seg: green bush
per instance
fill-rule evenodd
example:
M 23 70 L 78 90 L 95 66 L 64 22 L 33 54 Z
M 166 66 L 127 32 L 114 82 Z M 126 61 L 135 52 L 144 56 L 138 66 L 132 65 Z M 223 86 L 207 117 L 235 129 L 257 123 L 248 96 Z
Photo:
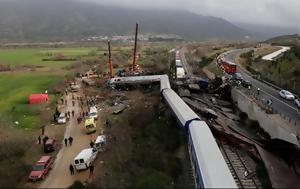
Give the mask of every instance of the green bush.
M 248 117 L 247 113 L 243 112 L 240 112 L 239 115 L 240 119 L 242 123 L 246 123 L 245 122 L 248 118 Z
M 251 66 L 253 58 L 253 54 L 254 52 L 252 49 L 251 51 L 241 54 L 241 57 L 245 59 L 245 63 L 250 66 Z
M 171 182 L 172 184 L 172 179 L 167 175 L 161 172 L 154 170 L 153 170 L 150 169 L 145 171 L 141 174 L 134 180 L 134 185 L 133 183 L 132 188 L 151 188 L 149 189 L 158 188 L 170 188 Z
M 177 124 L 173 118 L 162 118 L 154 121 L 150 124 L 144 127 L 141 134 L 134 139 L 135 143 L 135 147 L 133 149 L 133 153 L 134 155 L 131 162 L 134 162 L 137 166 L 134 171 L 130 171 L 132 175 L 130 176 L 133 178 L 132 183 L 132 187 L 139 188 L 165 188 L 169 187 L 171 182 L 177 178 L 182 172 L 182 167 L 181 160 L 177 158 L 174 154 L 177 150 L 184 142 L 184 138 L 182 132 L 178 127 Z
M 256 120 L 248 120 L 247 125 L 250 129 L 255 129 L 260 127 L 259 122 Z
M 256 166 L 256 172 L 257 176 L 262 184 L 263 188 L 272 188 L 271 182 L 270 182 L 268 173 L 263 162 L 261 160 Z
M 75 181 L 74 182 L 71 186 L 67 187 L 70 189 L 84 189 L 85 187 L 81 181 L 77 180 Z

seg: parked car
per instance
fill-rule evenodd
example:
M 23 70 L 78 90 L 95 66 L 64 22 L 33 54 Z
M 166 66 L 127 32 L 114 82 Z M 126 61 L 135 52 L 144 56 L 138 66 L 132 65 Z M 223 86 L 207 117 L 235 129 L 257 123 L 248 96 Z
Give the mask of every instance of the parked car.
M 106 142 L 106 136 L 104 135 L 99 135 L 96 139 L 94 146 L 96 150 L 97 149 L 99 151 L 104 151 L 105 146 Z
M 39 161 L 37 161 L 33 167 L 31 172 L 29 176 L 29 180 L 32 181 L 34 181 L 43 180 L 48 173 L 52 167 L 53 163 L 53 158 L 50 156 L 42 156 Z
M 283 98 L 287 99 L 288 100 L 294 100 L 295 98 L 295 96 L 290 92 L 286 90 L 281 90 L 279 93 L 279 95 Z
M 90 118 L 94 118 L 96 121 L 98 118 L 98 111 L 96 106 L 92 106 L 91 108 L 90 106 L 89 114 L 88 114 Z
M 294 101 L 298 108 L 300 108 L 300 99 L 298 98 L 296 99 L 294 100 L 296 101 Z
M 235 73 L 233 76 L 234 79 L 239 80 L 243 80 L 243 76 L 239 73 Z
M 60 113 L 59 117 L 57 119 L 57 123 L 61 124 L 65 124 L 66 122 L 66 117 L 65 113 Z
M 89 118 L 85 120 L 85 125 L 86 133 L 88 134 L 96 132 L 96 123 L 94 119 L 94 118 Z
M 55 151 L 56 145 L 56 140 L 52 139 L 48 139 L 48 141 L 47 139 L 44 145 L 44 151 L 45 153 L 49 153 Z
M 246 80 L 241 80 L 241 85 L 246 88 L 252 87 L 252 85 L 250 81 Z

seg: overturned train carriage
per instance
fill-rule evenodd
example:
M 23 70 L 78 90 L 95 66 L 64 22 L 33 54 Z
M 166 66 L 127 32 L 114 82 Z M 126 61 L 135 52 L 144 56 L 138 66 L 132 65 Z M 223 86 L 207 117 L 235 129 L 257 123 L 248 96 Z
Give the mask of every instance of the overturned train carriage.
M 197 114 L 171 89 L 168 77 L 167 75 L 158 75 L 156 76 L 144 76 L 132 77 L 114 78 L 109 81 L 110 86 L 119 83 L 126 83 L 126 82 L 139 84 L 140 83 L 155 81 L 160 81 L 160 90 L 161 94 L 176 117 L 180 125 L 186 133 L 188 138 L 188 143 L 190 156 L 195 176 L 195 183 L 198 188 L 238 188 L 230 172 L 214 138 L 207 124 L 199 118 Z

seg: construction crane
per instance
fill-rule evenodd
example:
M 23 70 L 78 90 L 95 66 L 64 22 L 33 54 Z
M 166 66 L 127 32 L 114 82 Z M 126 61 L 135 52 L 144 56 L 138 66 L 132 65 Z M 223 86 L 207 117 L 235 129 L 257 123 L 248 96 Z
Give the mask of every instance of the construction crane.
M 132 69 L 134 71 L 136 71 L 137 67 L 136 58 L 137 45 L 137 41 L 138 29 L 138 23 L 136 23 L 135 34 L 134 48 L 133 52 L 133 56 Z

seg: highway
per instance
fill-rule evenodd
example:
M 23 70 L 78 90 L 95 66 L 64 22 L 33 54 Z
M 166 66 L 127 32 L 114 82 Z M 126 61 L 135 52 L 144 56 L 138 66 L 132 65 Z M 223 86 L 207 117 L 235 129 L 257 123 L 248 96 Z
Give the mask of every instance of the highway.
M 284 99 L 279 96 L 279 90 L 276 89 L 256 79 L 252 78 L 252 76 L 247 72 L 245 70 L 238 66 L 238 72 L 240 72 L 245 80 L 247 80 L 251 82 L 253 87 L 258 88 L 260 88 L 261 91 L 259 97 L 261 100 L 262 98 L 266 100 L 272 99 L 273 103 L 272 107 L 273 107 L 275 111 L 284 115 L 289 121 L 289 118 L 294 125 L 296 121 L 298 132 L 300 129 L 300 114 L 296 106 L 293 101 L 289 101 Z M 246 48 L 248 49 L 239 49 L 230 51 L 226 53 L 225 58 L 225 59 L 230 61 L 235 62 L 236 57 L 240 55 L 240 54 L 248 51 L 252 49 L 250 48 Z

